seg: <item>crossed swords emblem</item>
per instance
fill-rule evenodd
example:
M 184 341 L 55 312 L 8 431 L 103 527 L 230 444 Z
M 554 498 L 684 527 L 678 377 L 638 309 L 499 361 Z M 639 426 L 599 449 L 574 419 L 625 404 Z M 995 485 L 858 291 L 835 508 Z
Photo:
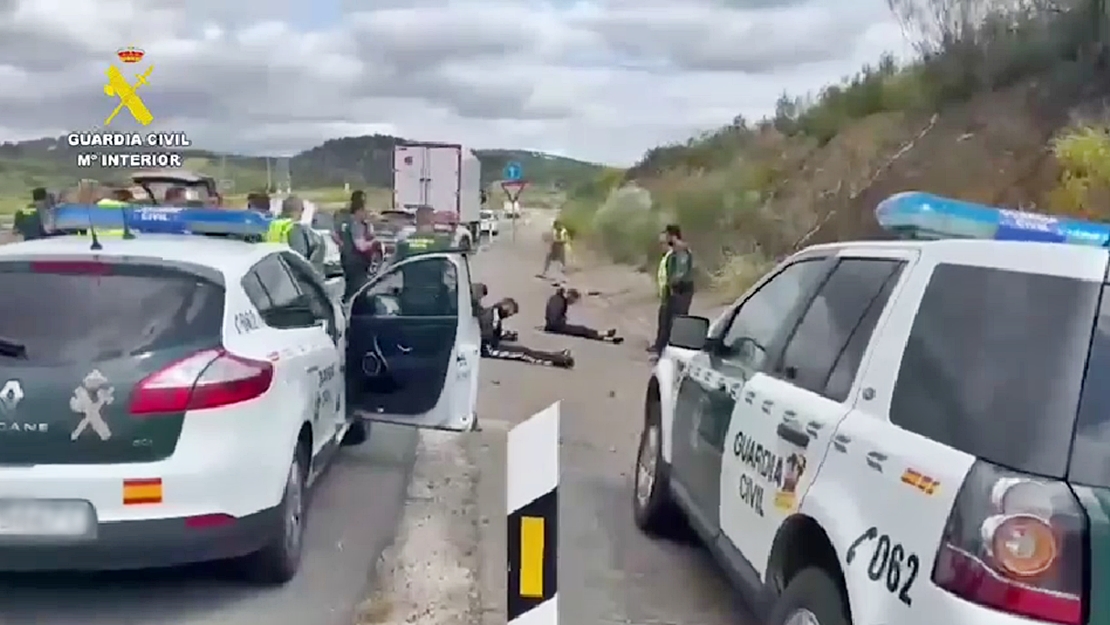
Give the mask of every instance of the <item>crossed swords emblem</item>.
M 148 79 L 153 70 L 154 65 L 148 66 L 145 72 L 136 75 L 136 83 L 133 85 L 126 80 L 118 69 L 113 65 L 106 72 L 109 82 L 102 87 L 106 96 L 119 98 L 119 102 L 113 111 L 105 121 L 103 126 L 108 126 L 111 122 L 122 110 L 126 106 L 136 120 L 143 125 L 148 125 L 154 120 L 152 115 L 136 92 L 142 85 L 149 85 Z
M 82 414 L 83 418 L 71 435 L 71 440 L 76 441 L 86 429 L 90 428 L 103 440 L 111 439 L 111 430 L 101 414 L 102 407 L 114 402 L 114 389 L 108 385 L 108 380 L 97 370 L 93 370 L 84 379 L 81 386 L 75 389 L 74 393 L 70 400 L 70 407 L 74 412 Z

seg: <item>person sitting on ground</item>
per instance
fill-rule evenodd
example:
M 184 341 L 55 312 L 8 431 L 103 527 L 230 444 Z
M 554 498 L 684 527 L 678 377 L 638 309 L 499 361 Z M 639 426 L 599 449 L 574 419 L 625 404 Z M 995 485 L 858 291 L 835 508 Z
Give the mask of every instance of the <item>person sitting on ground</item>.
M 489 308 L 481 307 L 479 313 L 479 322 L 482 338 L 482 356 L 495 359 L 508 360 L 565 368 L 573 368 L 574 360 L 569 350 L 554 352 L 533 349 L 512 342 L 517 338 L 516 333 L 504 330 L 502 321 L 519 313 L 519 304 L 512 298 L 505 298 Z
M 546 303 L 544 331 L 548 333 L 571 336 L 620 344 L 624 339 L 617 335 L 615 329 L 609 329 L 603 332 L 586 326 L 568 323 L 567 318 L 568 308 L 580 300 L 580 294 L 575 288 L 566 289 L 559 287 Z

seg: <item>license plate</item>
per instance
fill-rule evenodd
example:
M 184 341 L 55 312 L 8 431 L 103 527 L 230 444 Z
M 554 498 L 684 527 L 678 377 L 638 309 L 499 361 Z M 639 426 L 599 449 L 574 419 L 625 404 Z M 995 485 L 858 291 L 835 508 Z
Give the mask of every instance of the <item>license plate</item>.
M 58 537 L 81 537 L 93 533 L 94 517 L 92 507 L 87 501 L 73 500 L 0 500 L 0 537 L 41 537 L 45 538 Z

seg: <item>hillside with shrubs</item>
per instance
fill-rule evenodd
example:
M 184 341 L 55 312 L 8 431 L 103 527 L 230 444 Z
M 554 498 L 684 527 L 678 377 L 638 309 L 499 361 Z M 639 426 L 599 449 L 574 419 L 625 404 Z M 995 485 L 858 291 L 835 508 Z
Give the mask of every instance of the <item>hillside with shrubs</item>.
M 737 117 L 731 124 L 680 144 L 652 148 L 630 170 L 609 169 L 571 191 L 560 215 L 578 239 L 616 261 L 649 268 L 658 257 L 657 234 L 664 223 L 678 222 L 696 252 L 702 280 L 725 298 L 738 294 L 780 257 L 809 244 L 843 239 L 883 237 L 872 216 L 875 204 L 896 191 L 922 190 L 989 204 L 1110 221 L 1110 73 L 1107 50 L 1110 21 L 1104 0 L 1061 3 L 1036 0 L 890 0 L 890 6 L 918 50 L 918 60 L 900 67 L 890 56 L 862 69 L 854 77 L 811 96 L 782 95 L 771 118 L 755 121 Z

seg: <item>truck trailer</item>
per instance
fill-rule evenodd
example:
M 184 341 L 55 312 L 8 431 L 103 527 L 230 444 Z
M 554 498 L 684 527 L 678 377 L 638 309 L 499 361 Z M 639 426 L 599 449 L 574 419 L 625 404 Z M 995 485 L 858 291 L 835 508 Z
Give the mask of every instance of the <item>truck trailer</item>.
M 394 149 L 393 209 L 411 211 L 422 206 L 429 206 L 438 213 L 451 212 L 457 215 L 458 222 L 470 230 L 473 242 L 479 240 L 480 213 L 482 205 L 481 178 L 481 164 L 472 151 L 459 144 L 428 142 L 406 142 L 397 143 Z

